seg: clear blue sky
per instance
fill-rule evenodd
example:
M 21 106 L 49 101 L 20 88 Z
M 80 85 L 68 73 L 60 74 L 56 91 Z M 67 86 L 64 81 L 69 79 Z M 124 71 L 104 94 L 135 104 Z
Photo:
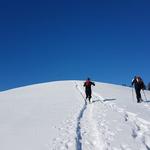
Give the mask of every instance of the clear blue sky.
M 150 73 L 149 68 L 150 58 L 150 1 L 138 0 L 84 0 L 46 0 L 6 0 L 4 1 L 0 1 L 0 91 L 16 87 L 38 83 L 59 80 L 81 79 L 82 80 L 89 76 L 94 80 L 103 82 L 121 84 L 129 84 L 132 78 L 136 73 L 142 76 L 146 83 L 150 81 Z

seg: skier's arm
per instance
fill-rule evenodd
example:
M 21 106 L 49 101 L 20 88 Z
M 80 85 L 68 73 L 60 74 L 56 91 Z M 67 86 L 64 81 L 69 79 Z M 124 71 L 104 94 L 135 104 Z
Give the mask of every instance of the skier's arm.
M 132 87 L 135 81 L 135 79 L 133 79 L 131 83 Z
M 145 86 L 144 82 L 142 82 L 143 86 L 142 90 L 146 90 L 146 86 Z
M 83 86 L 84 86 L 85 88 L 86 84 L 85 82 Z
M 90 83 L 94 86 L 95 86 L 95 83 L 93 82 Z

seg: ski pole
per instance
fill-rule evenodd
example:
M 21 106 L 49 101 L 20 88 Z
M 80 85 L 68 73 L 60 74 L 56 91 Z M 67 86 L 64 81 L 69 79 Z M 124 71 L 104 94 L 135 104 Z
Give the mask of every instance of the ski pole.
M 145 93 L 144 90 L 142 90 L 145 98 L 147 102 L 147 98 Z
M 134 98 L 133 87 L 132 88 L 132 99 L 134 103 Z

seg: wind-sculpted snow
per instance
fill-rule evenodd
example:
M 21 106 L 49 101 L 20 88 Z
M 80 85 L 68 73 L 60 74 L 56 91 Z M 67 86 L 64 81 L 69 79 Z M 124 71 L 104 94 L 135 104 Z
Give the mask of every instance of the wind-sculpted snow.
M 0 149 L 5 150 L 21 150 L 25 149 L 32 150 L 150 150 L 150 98 L 150 94 L 147 90 L 145 92 L 147 99 L 143 103 L 137 104 L 131 88 L 115 85 L 96 82 L 96 86 L 91 88 L 93 89 L 92 104 L 85 100 L 85 95 L 82 81 L 63 81 L 59 82 L 54 82 L 26 87 L 12 90 L 0 93 Z M 145 96 L 142 94 L 143 100 Z

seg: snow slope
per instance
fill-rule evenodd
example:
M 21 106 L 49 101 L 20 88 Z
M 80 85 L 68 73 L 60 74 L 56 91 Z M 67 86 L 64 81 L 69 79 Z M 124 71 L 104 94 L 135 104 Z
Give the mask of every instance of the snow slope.
M 11 90 L 0 92 L 0 150 L 74 150 L 150 150 L 150 92 L 146 91 L 145 92 L 148 101 L 141 103 L 136 103 L 136 99 L 131 88 L 125 87 L 122 86 L 96 82 L 96 86 L 93 89 L 93 104 L 85 103 L 84 94 L 83 81 L 61 81 L 57 82 L 53 82 L 29 86 Z M 144 95 L 141 96 L 145 99 Z

